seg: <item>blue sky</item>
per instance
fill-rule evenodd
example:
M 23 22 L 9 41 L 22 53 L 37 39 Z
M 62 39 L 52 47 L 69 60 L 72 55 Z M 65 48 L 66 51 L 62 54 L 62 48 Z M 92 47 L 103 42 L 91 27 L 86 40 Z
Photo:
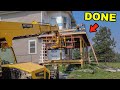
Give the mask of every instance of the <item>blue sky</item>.
M 82 23 L 86 25 L 87 34 L 90 41 L 93 43 L 92 40 L 93 36 L 94 38 L 95 33 L 90 33 L 89 31 L 90 25 L 94 25 L 96 23 L 100 26 L 105 26 L 110 28 L 112 33 L 112 38 L 113 36 L 116 42 L 116 46 L 115 51 L 120 53 L 120 38 L 119 40 L 120 36 L 120 11 L 102 11 L 102 12 L 106 13 L 107 12 L 112 13 L 116 13 L 117 14 L 116 19 L 117 21 L 116 22 L 112 22 L 98 21 L 92 21 L 94 20 L 89 21 L 85 21 L 84 18 L 84 13 L 88 11 L 73 11 L 73 15 L 75 19 L 77 24 L 81 24 Z M 98 12 L 98 11 L 91 11 L 94 12 Z M 90 12 L 89 10 L 88 12 Z M 101 12 L 100 10 L 99 13 L 100 12 Z M 98 28 L 97 30 L 99 30 Z

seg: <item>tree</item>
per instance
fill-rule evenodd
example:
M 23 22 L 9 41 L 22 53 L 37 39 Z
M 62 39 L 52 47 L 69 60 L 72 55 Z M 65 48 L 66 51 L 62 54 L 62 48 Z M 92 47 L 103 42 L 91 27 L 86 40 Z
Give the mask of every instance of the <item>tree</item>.
M 93 46 L 97 57 L 99 61 L 106 61 L 104 62 L 109 61 L 113 61 L 115 56 L 115 53 L 113 49 L 114 49 L 115 45 L 116 42 L 115 42 L 114 38 L 111 37 L 111 32 L 109 28 L 105 27 L 100 27 L 98 31 L 97 33 L 96 31 L 95 37 L 93 37 L 92 41 L 93 39 L 94 43 Z M 90 55 L 93 56 L 92 52 L 91 54 L 92 49 L 91 51 L 90 49 Z
M 120 62 L 120 53 L 116 52 L 115 56 L 115 60 L 116 62 Z
M 80 59 L 81 57 L 79 49 L 74 49 L 73 55 L 74 59 Z

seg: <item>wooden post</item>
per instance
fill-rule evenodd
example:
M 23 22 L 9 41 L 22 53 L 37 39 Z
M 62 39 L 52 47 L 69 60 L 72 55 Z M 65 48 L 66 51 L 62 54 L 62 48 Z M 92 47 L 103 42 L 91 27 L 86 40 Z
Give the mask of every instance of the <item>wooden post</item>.
M 88 46 L 84 39 L 83 38 L 82 36 L 81 38 L 84 42 L 85 45 L 83 46 L 86 46 L 86 52 L 85 50 L 86 55 L 85 58 L 86 56 L 88 60 Z
M 83 60 L 81 60 L 81 68 L 83 68 L 83 64 L 84 64 Z
M 60 60 L 62 60 L 62 48 L 60 48 Z
M 79 38 L 80 40 L 80 49 L 81 61 L 82 61 L 81 64 L 81 68 L 83 68 L 83 55 L 81 54 L 83 54 L 82 41 L 81 37 Z
M 72 58 L 73 52 L 72 54 L 73 49 L 71 47 L 71 59 L 74 59 Z
M 70 47 L 69 49 L 69 61 L 70 59 Z
M 85 59 L 85 54 L 84 45 L 84 41 L 82 39 L 83 44 L 82 42 L 83 50 L 83 59 Z
M 89 65 L 91 63 L 90 58 L 88 55 L 88 59 Z
M 62 39 L 59 34 L 59 39 L 60 51 L 60 59 L 62 62 Z
M 80 38 L 80 50 L 81 60 L 83 58 L 82 54 L 83 54 L 82 44 L 82 40 L 80 36 L 79 40 Z

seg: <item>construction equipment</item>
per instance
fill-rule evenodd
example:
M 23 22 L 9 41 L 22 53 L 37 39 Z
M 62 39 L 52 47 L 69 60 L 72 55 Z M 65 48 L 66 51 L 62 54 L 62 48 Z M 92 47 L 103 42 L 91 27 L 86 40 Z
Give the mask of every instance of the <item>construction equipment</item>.
M 6 79 L 6 78 L 11 79 L 11 78 L 14 79 L 28 79 L 26 78 L 31 79 L 50 79 L 50 72 L 46 67 L 42 66 L 39 65 L 34 63 L 28 62 L 29 63 L 25 63 L 13 64 L 6 64 L 2 66 L 3 73 L 1 74 L 3 74 L 3 78 Z
M 84 48 L 88 46 L 90 46 L 89 43 L 89 41 L 85 32 L 76 32 L 76 29 L 73 30 L 75 31 L 69 30 L 68 29 L 69 33 L 65 31 L 67 31 L 68 30 L 62 31 L 61 35 L 59 30 L 59 33 L 58 31 L 58 26 L 52 26 L 49 24 L 43 24 L 41 25 L 35 21 L 31 23 L 27 23 L 9 22 L 2 22 L 4 21 L 0 22 L 0 61 L 1 71 L 2 71 L 0 75 L 3 78 L 22 79 L 26 78 L 33 79 L 50 79 L 50 73 L 52 72 L 53 77 L 54 76 L 56 76 L 56 78 L 59 78 L 59 64 L 81 64 L 81 66 L 83 65 L 83 61 L 85 54 L 83 55 Z M 12 47 L 12 41 L 14 38 L 18 38 L 25 37 L 42 35 L 44 36 L 46 33 L 46 36 L 41 38 L 46 39 L 45 45 L 51 44 L 51 46 L 46 48 L 49 49 L 60 49 L 60 56 L 60 60 L 51 60 L 51 61 L 46 63 L 44 62 L 44 67 L 43 65 L 39 65 L 31 62 L 25 63 L 17 63 L 16 57 L 14 51 Z M 75 46 L 80 49 L 81 58 L 78 60 L 62 60 L 62 52 L 61 50 L 64 48 L 75 48 Z M 46 67 L 45 64 L 49 64 L 53 67 L 56 65 L 57 68 L 53 68 L 50 70 L 47 69 L 47 65 Z M 48 38 L 48 37 L 50 34 L 48 33 L 53 33 L 54 31 L 54 35 Z M 52 70 L 55 71 L 53 73 Z M 86 51 L 87 53 L 87 48 Z M 86 56 L 87 58 L 87 55 Z
M 12 40 L 15 38 L 20 37 L 18 38 L 23 37 L 37 35 L 44 34 L 42 33 L 54 32 L 58 32 L 58 27 L 56 26 L 52 26 L 49 24 L 41 25 L 37 23 L 25 23 L 11 22 L 7 22 L 1 21 L 0 24 L 0 62 L 1 70 L 0 74 L 1 78 L 8 79 L 22 79 L 26 78 L 39 79 L 50 79 L 50 71 L 44 66 L 39 65 L 31 62 L 25 63 L 17 63 L 16 57 L 14 51 L 12 47 Z

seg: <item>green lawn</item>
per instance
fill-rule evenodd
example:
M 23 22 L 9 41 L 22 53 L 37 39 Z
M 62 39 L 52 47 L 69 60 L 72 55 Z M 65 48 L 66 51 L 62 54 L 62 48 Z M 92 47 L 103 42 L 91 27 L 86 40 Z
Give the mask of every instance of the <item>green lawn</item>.
M 120 62 L 107 62 L 107 65 L 115 68 L 120 68 Z M 105 65 L 105 63 L 98 63 L 101 65 Z
M 92 70 L 94 67 L 95 73 L 83 72 L 77 70 L 73 71 L 69 74 L 68 79 L 120 79 L 120 72 L 108 72 L 100 68 L 97 68 L 97 66 L 90 66 L 89 67 L 92 67 Z M 107 63 L 107 67 L 108 66 L 116 68 L 120 68 L 120 63 Z M 88 67 L 88 65 L 86 68 L 86 65 L 84 69 L 88 69 Z M 104 65 L 104 63 L 100 63 L 100 65 Z

